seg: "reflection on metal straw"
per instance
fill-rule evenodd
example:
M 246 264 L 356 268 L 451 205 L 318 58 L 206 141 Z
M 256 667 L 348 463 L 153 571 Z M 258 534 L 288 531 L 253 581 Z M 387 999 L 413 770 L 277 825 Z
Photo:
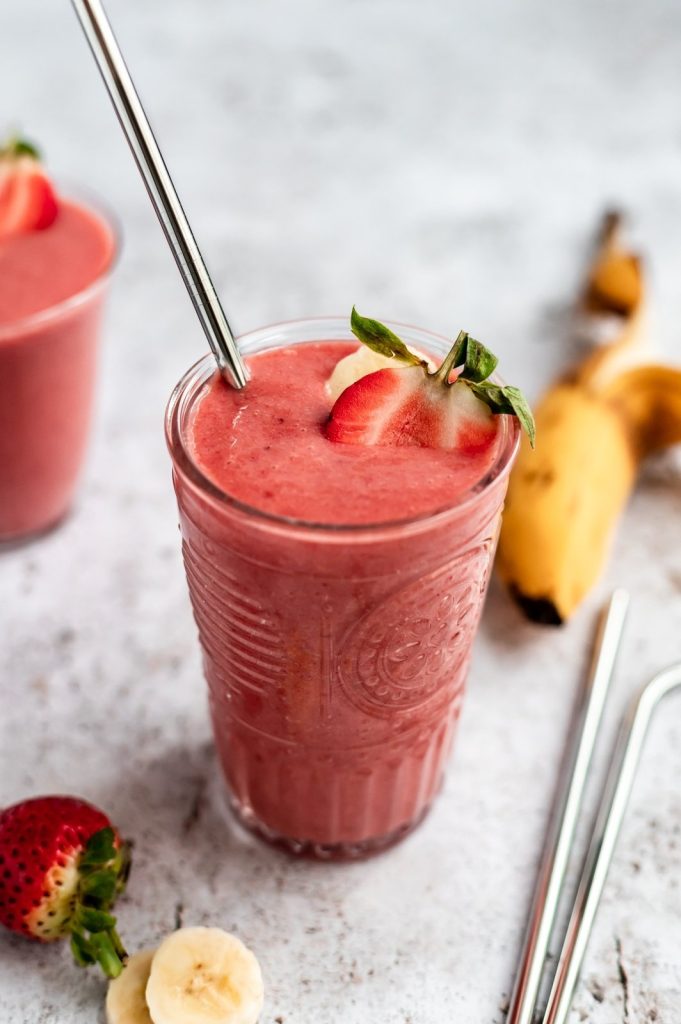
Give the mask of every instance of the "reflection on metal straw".
M 221 373 L 235 388 L 242 388 L 248 380 L 248 371 L 236 343 L 155 138 L 100 0 L 71 0 L 75 9 L 158 217 Z
M 601 620 L 590 671 L 580 696 L 575 720 L 561 771 L 556 799 L 548 828 L 535 893 L 506 1024 L 532 1024 L 546 957 L 558 907 L 576 823 L 580 812 L 584 789 L 606 697 L 609 687 L 621 638 L 629 601 L 628 594 L 622 590 L 615 590 Z
M 575 987 L 638 765 L 642 749 L 651 718 L 660 701 L 671 692 L 681 686 L 681 664 L 677 664 L 660 673 L 646 686 L 632 703 L 624 718 L 601 801 L 596 822 L 584 864 L 574 905 L 542 1024 L 566 1024 Z

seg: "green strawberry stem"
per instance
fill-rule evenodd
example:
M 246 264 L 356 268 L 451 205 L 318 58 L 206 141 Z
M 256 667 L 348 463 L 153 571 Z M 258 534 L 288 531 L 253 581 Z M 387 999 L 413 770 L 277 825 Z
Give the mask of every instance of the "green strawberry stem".
M 84 967 L 97 963 L 108 978 L 116 978 L 123 969 L 127 954 L 116 928 L 116 919 L 110 912 L 117 896 L 124 889 L 130 869 L 130 849 L 127 843 L 117 843 L 113 828 L 104 828 L 92 835 L 80 857 L 78 866 L 80 879 L 76 901 L 69 926 L 71 933 L 71 948 L 76 964 Z
M 419 366 L 434 383 L 447 387 L 464 384 L 469 387 L 478 399 L 482 402 L 496 415 L 511 415 L 517 418 L 523 430 L 527 433 L 532 447 L 535 443 L 535 421 L 529 405 L 518 387 L 500 385 L 488 380 L 498 365 L 498 358 L 481 343 L 464 331 L 460 331 L 454 344 L 440 366 L 431 373 L 426 362 L 420 359 L 410 351 L 404 342 L 380 322 L 361 316 L 353 306 L 351 317 L 351 328 L 358 340 L 380 354 L 403 362 L 409 367 Z M 450 384 L 449 379 L 453 369 L 461 368 L 455 381 Z
M 461 330 L 454 345 L 437 370 L 431 374 L 432 378 L 436 381 L 443 384 L 448 385 L 451 372 L 461 364 L 463 356 L 466 340 L 468 336 L 465 331 Z

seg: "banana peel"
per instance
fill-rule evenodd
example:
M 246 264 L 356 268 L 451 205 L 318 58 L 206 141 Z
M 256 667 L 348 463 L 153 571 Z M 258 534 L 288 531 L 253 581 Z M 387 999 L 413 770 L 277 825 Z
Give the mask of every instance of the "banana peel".
M 608 324 L 615 334 L 612 342 L 599 346 L 548 391 L 535 410 L 537 438 L 534 452 L 524 439 L 510 479 L 498 550 L 497 570 L 530 620 L 558 625 L 570 617 L 600 576 L 608 555 L 618 521 L 636 481 L 640 463 L 649 454 L 681 441 L 681 370 L 650 362 L 650 342 L 645 326 L 645 294 L 642 264 L 637 255 L 624 248 L 620 240 L 620 216 L 612 213 L 605 216 L 579 305 L 601 326 Z

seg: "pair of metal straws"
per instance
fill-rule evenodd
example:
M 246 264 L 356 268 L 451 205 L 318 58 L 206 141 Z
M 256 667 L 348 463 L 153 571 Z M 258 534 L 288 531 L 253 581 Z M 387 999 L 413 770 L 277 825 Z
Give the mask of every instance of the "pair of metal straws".
M 569 738 L 555 802 L 549 823 L 534 896 L 506 1024 L 533 1024 L 537 1018 L 544 1024 L 563 1024 L 567 1021 L 576 984 L 640 758 L 651 717 L 662 698 L 681 685 L 681 664 L 676 664 L 658 674 L 635 696 L 624 715 L 582 870 L 572 910 L 543 1017 L 536 1018 L 537 1006 L 551 938 L 560 902 L 576 824 L 581 811 L 584 791 L 601 718 L 621 639 L 629 601 L 626 591 L 616 590 L 604 613 L 600 624 L 591 668 L 580 696 L 574 726 Z

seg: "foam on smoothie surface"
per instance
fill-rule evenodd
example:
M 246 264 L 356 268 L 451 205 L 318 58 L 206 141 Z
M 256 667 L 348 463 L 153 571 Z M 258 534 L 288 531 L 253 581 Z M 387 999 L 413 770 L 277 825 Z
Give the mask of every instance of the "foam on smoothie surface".
M 244 391 L 233 390 L 216 375 L 208 382 L 195 406 L 189 432 L 189 449 L 196 464 L 219 488 L 241 502 L 272 514 L 332 525 L 386 522 L 426 514 L 446 506 L 484 477 L 498 454 L 498 443 L 479 456 L 432 448 L 347 445 L 328 441 L 322 430 L 332 404 L 324 386 L 338 360 L 358 347 L 354 342 L 321 341 L 265 351 L 247 359 L 253 376 Z
M 114 246 L 114 238 L 108 225 L 95 213 L 75 203 L 60 198 L 58 214 L 54 223 L 44 230 L 37 230 L 14 236 L 0 243 L 0 325 L 14 322 L 70 298 L 88 286 L 105 271 L 111 262 Z

